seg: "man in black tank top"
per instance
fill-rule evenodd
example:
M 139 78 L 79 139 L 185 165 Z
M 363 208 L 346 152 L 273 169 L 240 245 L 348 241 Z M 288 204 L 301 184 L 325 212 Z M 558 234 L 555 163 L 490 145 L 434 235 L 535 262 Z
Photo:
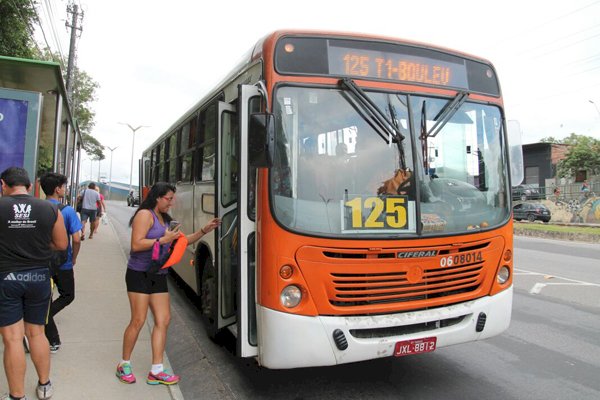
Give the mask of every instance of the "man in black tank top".
M 44 332 L 44 328 L 51 298 L 51 289 L 49 263 L 53 250 L 63 250 L 67 248 L 68 242 L 63 218 L 57 206 L 47 201 L 35 198 L 28 194 L 31 184 L 26 170 L 16 167 L 12 167 L 5 170 L 0 176 L 2 195 L 0 199 L 0 334 L 4 340 L 5 373 L 8 381 L 10 399 L 19 399 L 25 396 L 24 382 L 26 365 L 23 344 L 23 338 L 26 334 L 30 344 L 31 357 L 38 372 L 37 396 L 41 399 L 49 399 L 53 392 L 49 377 L 50 363 L 49 345 Z

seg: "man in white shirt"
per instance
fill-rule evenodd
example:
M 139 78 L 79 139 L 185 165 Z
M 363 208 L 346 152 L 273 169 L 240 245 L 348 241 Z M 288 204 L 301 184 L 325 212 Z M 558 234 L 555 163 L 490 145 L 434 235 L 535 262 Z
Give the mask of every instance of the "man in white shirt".
M 92 239 L 93 237 L 93 223 L 95 222 L 97 215 L 97 202 L 100 201 L 100 197 L 99 193 L 95 190 L 96 186 L 95 182 L 91 182 L 88 186 L 88 188 L 83 190 L 80 194 L 82 201 L 81 219 L 82 225 L 82 233 L 81 240 L 83 241 L 85 238 L 86 223 L 89 218 L 90 224 L 90 233 L 89 238 Z

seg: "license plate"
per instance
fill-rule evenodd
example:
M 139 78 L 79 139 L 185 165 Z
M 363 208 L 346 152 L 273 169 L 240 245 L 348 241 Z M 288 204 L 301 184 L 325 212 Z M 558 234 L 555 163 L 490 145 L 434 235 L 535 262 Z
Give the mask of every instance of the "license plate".
M 429 337 L 425 338 L 396 342 L 395 348 L 394 355 L 398 357 L 417 354 L 425 353 L 434 351 L 436 349 L 437 337 Z

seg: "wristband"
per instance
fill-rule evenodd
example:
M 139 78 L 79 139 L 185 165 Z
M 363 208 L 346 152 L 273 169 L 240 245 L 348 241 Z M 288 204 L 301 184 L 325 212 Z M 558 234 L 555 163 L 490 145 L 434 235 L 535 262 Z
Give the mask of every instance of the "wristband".
M 205 235 L 208 233 L 204 231 L 202 226 L 201 229 L 200 229 L 203 234 Z

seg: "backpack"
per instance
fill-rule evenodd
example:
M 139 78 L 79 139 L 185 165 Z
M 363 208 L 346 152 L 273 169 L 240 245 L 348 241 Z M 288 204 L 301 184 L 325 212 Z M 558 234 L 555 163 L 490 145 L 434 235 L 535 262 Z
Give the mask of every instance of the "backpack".
M 85 191 L 88 189 L 84 189 L 82 195 L 78 196 L 76 202 L 76 212 L 81 213 L 82 209 L 83 199 L 85 195 Z M 60 208 L 61 210 L 63 209 L 61 208 Z
M 50 260 L 49 264 L 51 275 L 56 275 L 62 265 L 66 263 L 68 259 L 68 246 L 67 249 L 59 251 L 54 251 Z M 61 211 L 66 207 L 66 204 L 58 204 L 58 210 Z

